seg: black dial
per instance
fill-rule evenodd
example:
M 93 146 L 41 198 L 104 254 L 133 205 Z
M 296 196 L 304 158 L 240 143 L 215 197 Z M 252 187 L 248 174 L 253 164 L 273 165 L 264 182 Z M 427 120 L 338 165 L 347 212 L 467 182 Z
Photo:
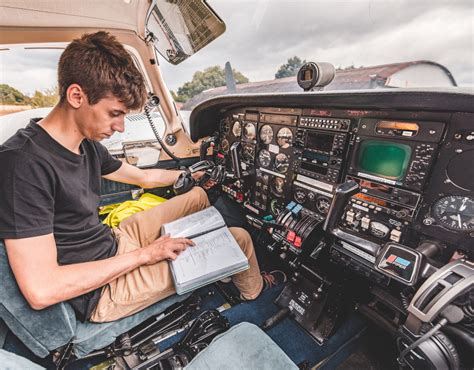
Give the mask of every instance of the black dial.
M 298 202 L 302 204 L 306 201 L 307 197 L 306 191 L 305 191 L 302 189 L 296 189 L 294 193 L 294 199 Z
M 275 167 L 278 172 L 282 173 L 286 173 L 289 167 L 289 162 L 288 158 L 285 154 L 281 153 L 280 153 L 276 155 L 275 160 Z
M 223 139 L 220 144 L 221 149 L 224 153 L 228 153 L 229 149 L 230 146 L 228 141 L 227 139 Z
M 255 147 L 254 149 L 253 145 L 244 145 L 242 148 L 242 155 L 243 159 L 247 162 L 253 162 L 255 157 Z
M 221 131 L 225 134 L 227 134 L 229 132 L 230 128 L 229 123 L 227 119 L 226 119 L 221 122 Z
M 263 149 L 259 152 L 258 157 L 258 161 L 261 167 L 267 167 L 270 165 L 271 161 L 271 155 L 269 151 L 265 149 Z
M 451 230 L 466 231 L 474 231 L 474 199 L 469 197 L 457 196 L 448 196 L 440 199 L 433 205 L 433 215 L 437 222 L 443 226 Z
M 322 196 L 319 196 L 316 201 L 316 207 L 318 211 L 322 214 L 328 214 L 331 204 L 330 200 L 326 197 Z
M 283 196 L 284 188 L 284 179 L 283 179 L 279 177 L 274 177 L 271 182 L 271 189 L 273 193 L 274 194 L 279 197 Z

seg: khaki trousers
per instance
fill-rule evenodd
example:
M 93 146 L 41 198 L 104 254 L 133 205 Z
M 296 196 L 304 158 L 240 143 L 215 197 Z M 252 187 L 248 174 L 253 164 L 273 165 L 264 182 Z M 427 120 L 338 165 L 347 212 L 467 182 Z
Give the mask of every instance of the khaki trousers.
M 175 293 L 171 272 L 167 261 L 161 261 L 153 265 L 142 266 L 120 277 L 103 287 L 98 304 L 91 316 L 90 321 L 97 322 L 104 322 L 113 321 L 133 314 Z M 161 225 L 209 207 L 209 201 L 205 192 L 201 187 L 195 187 L 190 192 L 173 198 L 151 209 L 137 213 L 121 222 L 120 226 L 113 230 L 118 244 L 117 254 L 126 253 L 148 245 L 160 237 Z M 251 238 L 247 231 L 241 228 L 230 228 L 231 232 L 249 261 L 250 268 L 232 277 L 234 283 L 246 299 L 255 299 L 263 288 L 263 283 Z

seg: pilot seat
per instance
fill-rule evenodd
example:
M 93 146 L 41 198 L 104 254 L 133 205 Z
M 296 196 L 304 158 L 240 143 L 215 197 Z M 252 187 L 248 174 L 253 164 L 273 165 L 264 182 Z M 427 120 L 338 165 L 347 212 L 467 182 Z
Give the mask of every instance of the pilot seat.
M 0 291 L 0 328 L 9 330 L 35 355 L 40 358 L 45 358 L 52 352 L 62 348 L 60 353 L 64 354 L 67 347 L 79 359 L 96 350 L 109 346 L 120 336 L 150 318 L 158 315 L 171 306 L 188 298 L 190 294 L 180 296 L 174 295 L 147 308 L 131 316 L 113 322 L 96 324 L 88 322 L 84 323 L 77 321 L 72 307 L 67 303 L 60 303 L 42 310 L 32 310 L 20 292 L 8 262 L 4 243 L 0 240 L 0 283 L 2 287 Z M 202 351 L 187 365 L 185 369 L 204 369 L 219 368 L 240 369 L 245 368 L 276 369 L 297 369 L 297 367 L 285 353 L 263 331 L 253 324 L 243 322 L 232 327 L 223 333 L 215 337 L 210 345 Z M 0 350 L 0 363 L 7 363 L 19 365 L 25 361 L 12 353 Z M 0 348 L 4 344 L 0 334 Z

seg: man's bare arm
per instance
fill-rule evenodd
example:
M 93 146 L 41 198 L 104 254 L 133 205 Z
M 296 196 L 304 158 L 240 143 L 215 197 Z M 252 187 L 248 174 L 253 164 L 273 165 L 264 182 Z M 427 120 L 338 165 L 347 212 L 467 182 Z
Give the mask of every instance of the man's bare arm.
M 130 184 L 138 185 L 143 188 L 151 188 L 172 185 L 183 171 L 177 170 L 151 169 L 141 169 L 124 162 L 121 167 L 116 171 L 103 177 L 109 180 Z
M 165 259 L 173 259 L 188 246 L 194 244 L 191 240 L 183 238 L 171 238 L 167 236 L 163 236 L 148 246 L 125 254 L 119 255 L 103 260 L 60 266 L 57 262 L 57 250 L 53 234 L 21 239 L 6 239 L 5 244 L 10 264 L 21 291 L 32 308 L 41 309 L 56 303 L 68 300 L 96 289 L 142 265 L 153 264 Z

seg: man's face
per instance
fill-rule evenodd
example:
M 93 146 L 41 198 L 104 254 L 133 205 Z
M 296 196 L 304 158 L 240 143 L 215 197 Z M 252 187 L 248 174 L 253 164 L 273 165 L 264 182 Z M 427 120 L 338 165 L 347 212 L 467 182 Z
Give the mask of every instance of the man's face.
M 95 105 L 90 105 L 87 100 L 81 106 L 78 111 L 79 112 L 77 123 L 78 128 L 81 134 L 88 139 L 99 141 L 109 137 L 116 131 L 120 132 L 124 132 L 124 119 L 129 110 L 124 104 L 115 97 L 111 96 L 100 99 Z

